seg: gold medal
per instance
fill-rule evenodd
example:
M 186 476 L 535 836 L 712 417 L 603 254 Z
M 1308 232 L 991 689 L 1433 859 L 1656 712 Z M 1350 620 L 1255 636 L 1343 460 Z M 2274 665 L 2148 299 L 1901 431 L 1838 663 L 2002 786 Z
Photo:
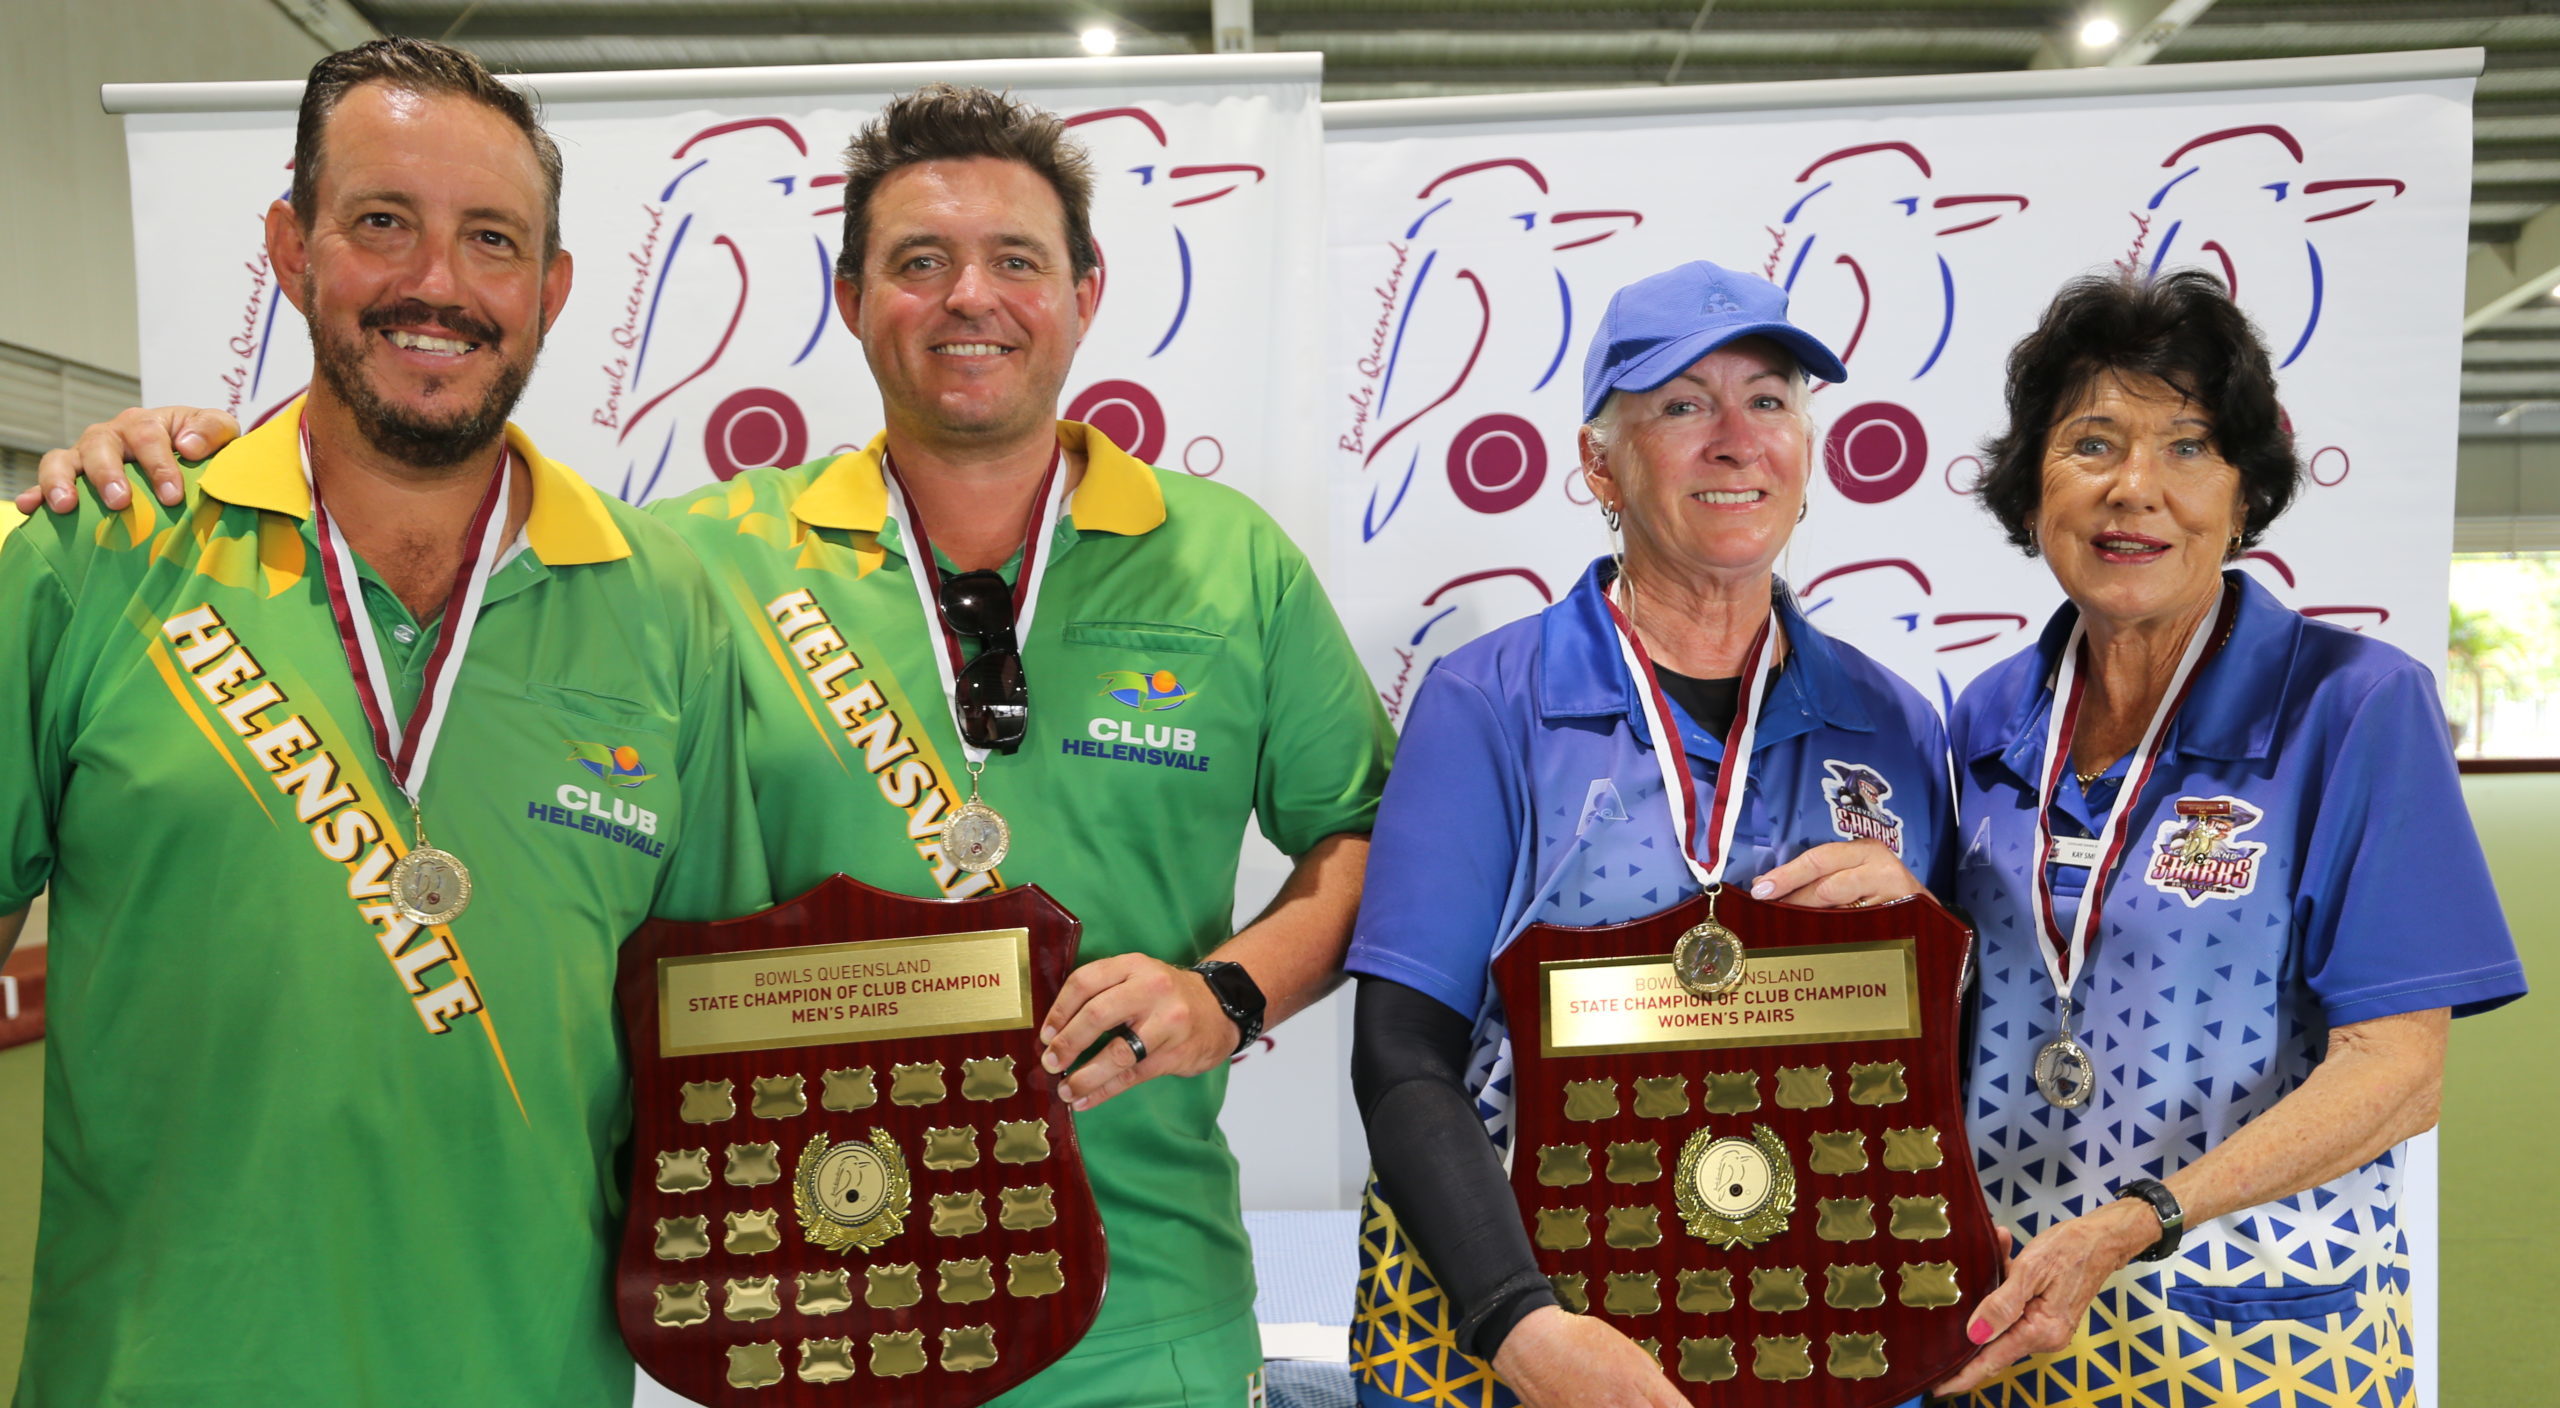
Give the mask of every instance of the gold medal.
M 427 836 L 421 811 L 412 803 L 413 844 L 389 869 L 386 880 L 395 914 L 425 928 L 449 923 L 466 909 L 473 893 L 470 872 L 453 854 L 433 846 Z
M 1000 814 L 977 798 L 974 793 L 948 820 L 941 834 L 944 853 L 959 869 L 974 874 L 992 870 L 1005 859 L 1010 847 L 1009 825 Z
M 1686 992 L 1701 999 L 1722 996 L 1738 985 L 1744 970 L 1745 947 L 1737 935 L 1714 917 L 1715 888 L 1710 888 L 1708 918 L 1681 935 L 1675 945 L 1672 957 L 1675 977 Z
M 422 843 L 398 858 L 388 872 L 387 881 L 394 910 L 402 918 L 427 928 L 450 923 L 466 909 L 473 893 L 470 871 L 451 853 Z

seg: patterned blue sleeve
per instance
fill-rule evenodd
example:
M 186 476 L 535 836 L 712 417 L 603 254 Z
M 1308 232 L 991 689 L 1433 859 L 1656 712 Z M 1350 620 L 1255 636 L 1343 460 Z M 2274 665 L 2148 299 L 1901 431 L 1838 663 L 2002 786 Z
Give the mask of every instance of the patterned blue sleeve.
M 2387 673 L 2356 707 L 2327 765 L 2294 905 L 2302 979 L 2319 1000 L 2333 1027 L 2407 1012 L 2449 1007 L 2460 1017 L 2493 1009 L 2525 992 L 2522 968 L 2463 796 L 2432 677 L 2413 662 Z
M 1523 852 L 1526 804 L 1521 762 L 1524 743 L 1511 735 L 1496 705 L 1476 683 L 1444 667 L 1435 668 L 1421 684 L 1404 727 L 1376 819 L 1361 909 L 1345 965 L 1351 973 L 1386 978 L 1426 993 L 1471 1020 L 1480 1012 L 1494 947 L 1509 914 Z

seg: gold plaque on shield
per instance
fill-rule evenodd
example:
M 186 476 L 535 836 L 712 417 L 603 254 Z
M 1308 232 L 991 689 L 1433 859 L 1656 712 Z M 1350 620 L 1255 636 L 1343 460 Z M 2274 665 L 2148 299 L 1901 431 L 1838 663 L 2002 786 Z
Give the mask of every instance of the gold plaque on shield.
M 1783 1141 L 1767 1125 L 1754 1125 L 1753 1138 L 1714 1137 L 1704 1128 L 1692 1135 L 1682 1149 L 1675 1177 L 1675 1198 L 1684 1222 L 1691 1234 L 1724 1248 L 1759 1245 L 1784 1231 L 1795 1205 L 1797 1179 Z
M 794 1179 L 794 1205 L 806 1236 L 812 1243 L 838 1252 L 875 1249 L 902 1231 L 911 1200 L 911 1183 L 906 1163 L 894 1139 L 885 1130 L 873 1129 L 865 1142 L 831 1143 L 823 1134 L 813 1135 L 797 1162 Z

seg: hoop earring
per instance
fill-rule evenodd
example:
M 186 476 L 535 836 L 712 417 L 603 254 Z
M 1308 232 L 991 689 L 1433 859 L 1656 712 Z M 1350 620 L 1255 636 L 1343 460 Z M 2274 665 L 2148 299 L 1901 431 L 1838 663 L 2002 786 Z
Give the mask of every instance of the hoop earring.
M 1809 508 L 1809 499 L 1800 501 L 1798 516 L 1795 521 L 1800 524 L 1805 521 Z
M 1621 512 L 1617 506 L 1604 503 L 1601 507 L 1601 513 L 1608 531 L 1616 533 L 1621 527 Z

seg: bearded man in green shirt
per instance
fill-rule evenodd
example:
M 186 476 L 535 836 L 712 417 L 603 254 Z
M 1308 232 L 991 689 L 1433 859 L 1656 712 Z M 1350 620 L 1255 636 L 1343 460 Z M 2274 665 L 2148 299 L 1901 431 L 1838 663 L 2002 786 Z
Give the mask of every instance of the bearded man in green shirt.
M 1061 389 L 1100 292 L 1086 161 L 1056 118 L 987 91 L 936 86 L 896 100 L 850 144 L 836 298 L 880 389 L 887 425 L 863 450 L 788 469 L 758 470 L 653 507 L 712 567 L 738 638 L 749 705 L 744 734 L 777 895 L 797 894 L 837 870 L 908 895 L 964 897 L 1035 881 L 1084 921 L 1084 959 L 1041 1026 L 1052 1070 L 1083 1063 L 1065 1083 L 1112 1248 L 1109 1290 L 1096 1325 L 1065 1359 L 1002 1401 L 1051 1408 L 1242 1405 L 1259 1395 L 1261 1358 L 1235 1167 L 1216 1126 L 1229 1056 L 1254 1035 L 1317 1000 L 1337 982 L 1392 738 L 1372 687 L 1305 558 L 1266 515 L 1233 489 L 1147 467 L 1090 427 L 1057 419 Z M 227 417 L 176 409 L 129 413 L 45 461 L 47 491 L 84 472 L 112 496 L 128 453 L 156 473 L 172 445 L 197 454 L 229 433 Z M 1296 864 L 1278 898 L 1248 927 L 1230 932 L 1241 830 L 1249 818 Z M 1005 818 L 1008 847 L 955 856 L 942 828 L 973 799 Z
M 310 324 L 318 373 L 308 396 L 188 475 L 174 504 L 85 505 L 20 526 L 0 554 L 0 954 L 39 891 L 53 893 L 41 1219 L 19 1408 L 224 1408 L 229 1404 L 626 1406 L 632 1382 L 607 1295 L 622 1200 L 609 1164 L 629 1125 L 624 1060 L 610 1005 L 620 941 L 651 914 L 708 920 L 762 908 L 770 894 L 741 752 L 742 697 L 731 633 L 703 567 L 663 524 L 600 495 L 505 423 L 572 274 L 555 241 L 559 159 L 522 98 L 456 50 L 393 39 L 322 60 L 304 98 L 293 195 L 266 218 L 272 267 Z

